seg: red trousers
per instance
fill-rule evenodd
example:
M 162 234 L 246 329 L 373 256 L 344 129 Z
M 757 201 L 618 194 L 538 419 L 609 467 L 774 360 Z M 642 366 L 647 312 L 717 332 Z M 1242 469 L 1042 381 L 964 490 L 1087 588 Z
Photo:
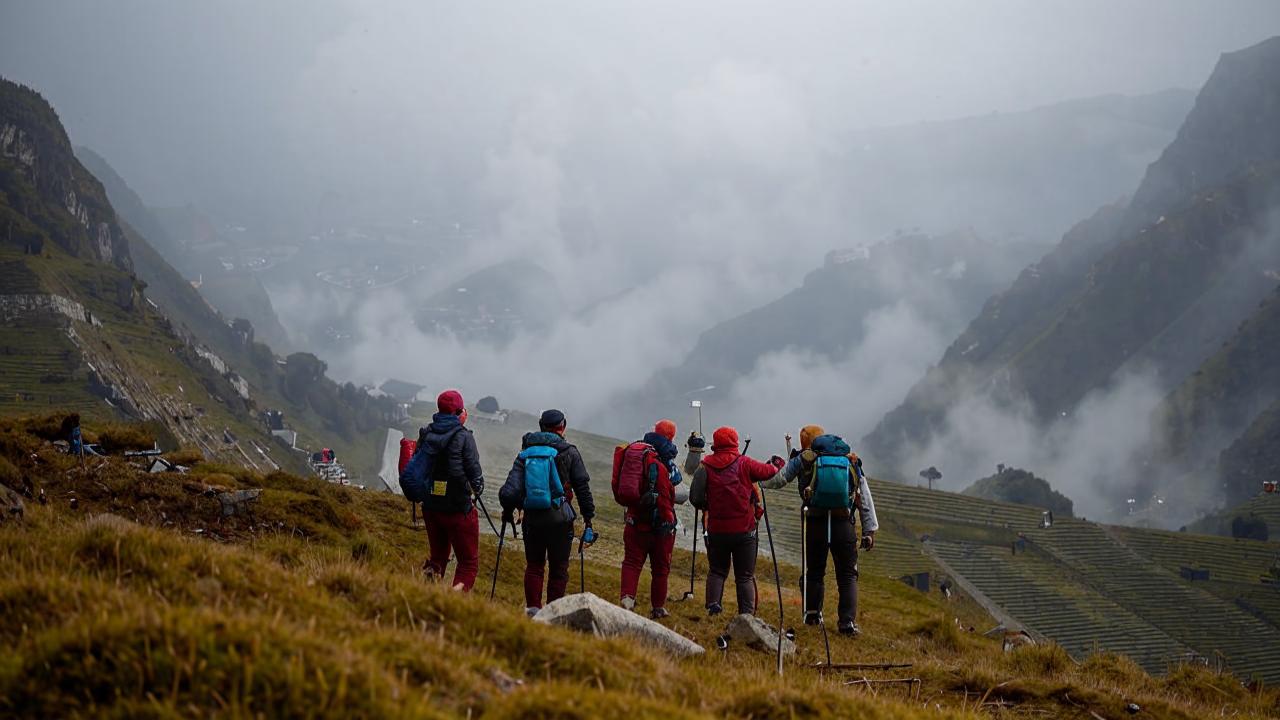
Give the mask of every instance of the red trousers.
M 431 553 L 425 566 L 440 577 L 444 576 L 451 552 L 457 555 L 457 564 L 452 584 L 469 592 L 474 584 L 478 571 L 478 544 L 479 530 L 477 513 L 474 506 L 468 513 L 458 513 L 424 510 L 423 514 Z
M 650 562 L 651 574 L 650 601 L 653 608 L 662 608 L 667 600 L 668 581 L 675 538 L 673 533 L 656 533 L 637 529 L 634 525 L 627 524 L 624 530 L 624 557 L 621 568 L 621 596 L 635 598 L 641 572 L 646 561 Z

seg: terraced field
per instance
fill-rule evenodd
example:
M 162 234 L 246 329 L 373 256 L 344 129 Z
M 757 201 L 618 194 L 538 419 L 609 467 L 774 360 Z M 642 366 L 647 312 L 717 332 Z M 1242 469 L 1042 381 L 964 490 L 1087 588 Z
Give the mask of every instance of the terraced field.
M 1067 566 L 1089 586 L 1207 658 L 1220 653 L 1235 672 L 1244 677 L 1258 676 L 1269 683 L 1280 682 L 1280 630 L 1216 595 L 1184 583 L 1174 574 L 1114 540 L 1102 526 L 1076 520 L 1058 522 L 1052 528 L 1030 531 L 1031 539 Z
M 1039 527 L 1043 513 L 1040 509 L 1029 506 L 997 502 L 960 494 L 933 490 L 871 479 L 870 484 L 879 515 L 906 515 L 931 519 L 948 523 L 960 523 L 1023 530 Z
M 1257 584 L 1280 557 L 1280 543 L 1265 542 L 1156 530 L 1116 527 L 1109 529 L 1116 539 L 1140 555 L 1156 562 L 1175 573 L 1183 567 L 1208 569 L 1211 573 L 1211 579 L 1253 584 Z
M 1005 549 L 991 546 L 930 541 L 929 546 L 951 569 L 974 585 L 1007 613 L 1035 633 L 1053 639 L 1075 657 L 1082 658 L 1091 652 L 1104 650 L 1126 654 L 1150 673 L 1165 672 L 1169 660 L 1186 651 L 1185 647 L 1161 630 L 1077 580 L 1058 563 L 1033 551 L 1012 555 Z

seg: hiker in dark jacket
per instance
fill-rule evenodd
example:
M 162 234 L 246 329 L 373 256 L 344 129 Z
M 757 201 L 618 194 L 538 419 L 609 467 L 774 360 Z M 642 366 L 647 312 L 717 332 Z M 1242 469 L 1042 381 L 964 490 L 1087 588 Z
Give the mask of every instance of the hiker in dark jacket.
M 873 547 L 878 521 L 869 485 L 860 471 L 861 461 L 838 436 L 826 434 L 821 426 L 809 425 L 800 430 L 801 449 L 774 478 L 764 483 L 763 488 L 779 489 L 798 478 L 804 517 L 805 575 L 803 579 L 806 601 L 804 620 L 807 625 L 817 625 L 821 620 L 825 588 L 825 576 L 828 553 L 833 560 L 839 596 L 837 629 L 840 633 L 855 636 L 861 633 L 856 621 L 859 538 L 855 520 L 860 519 L 862 527 L 861 548 L 869 552 Z M 812 482 L 816 461 L 820 454 L 843 453 L 850 461 L 848 485 L 849 509 L 819 509 L 811 506 Z
M 739 614 L 754 614 L 756 603 L 754 571 L 758 545 L 757 523 L 763 512 L 758 483 L 773 478 L 782 463 L 780 457 L 775 464 L 764 463 L 740 454 L 738 447 L 738 432 L 730 427 L 720 427 L 713 433 L 712 454 L 703 458 L 694 474 L 690 491 L 690 501 L 697 509 L 704 510 L 707 554 L 710 567 L 706 588 L 706 607 L 710 616 L 722 612 L 722 596 L 731 563 L 734 574 Z
M 428 576 L 434 578 L 443 577 L 451 552 L 458 557 L 452 586 L 454 590 L 471 591 L 478 571 L 478 517 L 473 500 L 483 492 L 484 480 L 476 444 L 471 431 L 463 426 L 462 417 L 465 412 L 462 395 L 456 390 L 447 390 L 439 395 L 437 401 L 438 410 L 429 425 L 420 432 L 418 450 L 430 447 L 435 455 L 426 498 L 423 502 L 423 515 L 430 547 L 430 556 L 424 568 Z
M 640 576 L 647 559 L 651 565 L 650 599 L 651 607 L 650 617 L 655 620 L 667 617 L 669 613 L 665 608 L 673 547 L 675 540 L 676 518 L 674 512 L 676 501 L 675 487 L 682 482 L 682 477 L 674 462 L 679 450 L 673 441 L 678 429 L 673 421 L 664 419 L 655 424 L 654 430 L 645 434 L 641 442 L 651 446 L 657 454 L 656 497 L 651 505 L 626 508 L 624 535 L 624 557 L 621 568 L 621 605 L 628 610 L 634 609 Z
M 569 562 L 574 536 L 575 514 L 571 503 L 576 496 L 584 522 L 583 547 L 590 547 L 595 538 L 592 522 L 595 512 L 589 476 L 579 450 L 565 439 L 566 420 L 562 411 L 551 409 L 542 413 L 539 422 L 540 432 L 527 433 L 522 439 L 522 455 L 517 457 L 499 494 L 504 522 L 515 524 L 518 510 L 523 530 L 527 566 L 524 578 L 526 612 L 532 615 L 542 606 L 544 576 L 550 575 L 546 580 L 546 601 L 551 602 L 564 596 L 569 578 Z M 534 510 L 525 508 L 526 491 L 524 450 L 538 446 L 552 447 L 556 452 L 554 461 L 563 494 L 555 508 Z

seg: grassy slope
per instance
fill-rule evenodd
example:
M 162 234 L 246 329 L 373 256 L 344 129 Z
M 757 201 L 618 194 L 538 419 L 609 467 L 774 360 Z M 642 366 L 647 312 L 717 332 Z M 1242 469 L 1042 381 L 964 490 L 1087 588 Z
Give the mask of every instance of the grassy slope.
M 1154 717 L 1200 717 L 1222 711 L 1260 718 L 1280 712 L 1275 691 L 1248 692 L 1226 677 L 1187 667 L 1156 681 L 1120 658 L 1097 655 L 1078 665 L 1053 645 L 1000 654 L 997 642 L 958 630 L 955 622 L 984 623 L 981 615 L 868 572 L 862 583 L 864 637 L 855 641 L 832 636 L 833 653 L 839 661 L 908 661 L 924 684 L 918 700 L 897 689 L 853 689 L 804 667 L 822 654 L 818 632 L 800 627 L 800 655 L 780 681 L 773 673 L 771 656 L 735 647 L 726 655 L 675 663 L 635 643 L 591 638 L 530 623 L 519 612 L 521 558 L 509 543 L 494 603 L 424 583 L 417 573 L 426 546 L 421 532 L 409 526 L 401 499 L 278 474 L 266 477 L 203 464 L 190 476 L 142 475 L 111 459 L 81 475 L 71 461 L 8 420 L 0 425 L 0 479 L 12 483 L 25 474 L 50 493 L 50 505 L 30 504 L 26 519 L 0 525 L 0 614 L 0 712 L 27 716 L 124 716 L 229 715 L 381 717 L 399 716 L 596 717 L 622 708 L 638 717 L 786 717 L 814 715 L 898 718 L 959 716 L 1004 704 L 1022 713 L 1040 709 L 1056 716 L 1119 717 L 1130 700 Z M 218 524 L 216 501 L 200 493 L 200 484 L 265 487 L 253 528 L 242 517 Z M 587 587 L 608 599 L 617 595 L 617 564 L 599 560 L 613 556 L 620 528 L 602 517 L 606 547 L 588 552 Z M 708 646 L 721 628 L 692 604 L 674 604 L 670 626 Z M 774 589 L 762 579 L 762 617 L 775 616 Z M 493 541 L 484 538 L 481 577 L 492 571 Z M 787 589 L 788 624 L 796 620 L 796 592 Z M 525 681 L 509 693 L 500 688 L 505 675 Z M 787 567 L 783 585 L 794 588 L 795 569 Z M 687 566 L 687 555 L 678 552 L 676 567 Z

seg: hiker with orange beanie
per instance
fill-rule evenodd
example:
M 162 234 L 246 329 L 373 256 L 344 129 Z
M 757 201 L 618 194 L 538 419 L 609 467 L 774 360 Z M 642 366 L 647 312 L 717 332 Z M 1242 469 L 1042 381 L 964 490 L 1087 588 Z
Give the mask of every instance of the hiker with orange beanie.
M 739 450 L 739 435 L 733 427 L 720 427 L 712 434 L 712 454 L 703 458 L 694 474 L 690 491 L 690 502 L 705 513 L 706 545 L 710 568 L 706 588 L 706 607 L 709 615 L 721 614 L 724 586 L 732 564 L 736 588 L 738 614 L 754 614 L 756 603 L 754 571 L 758 552 L 758 521 L 763 512 L 758 483 L 774 477 L 784 464 L 782 458 L 775 458 L 773 463 L 764 463 L 742 455 Z
M 869 486 L 861 470 L 862 461 L 839 436 L 827 434 L 821 426 L 807 425 L 800 432 L 801 447 L 775 476 L 762 485 L 769 489 L 779 489 L 798 478 L 803 507 L 805 572 L 802 581 L 806 603 L 804 621 L 808 626 L 821 623 L 828 553 L 833 560 L 839 597 L 837 630 L 843 634 L 856 636 L 861 632 L 856 622 L 857 609 L 858 547 L 869 552 L 874 546 L 878 522 Z M 862 523 L 861 542 L 855 524 L 857 519 Z

